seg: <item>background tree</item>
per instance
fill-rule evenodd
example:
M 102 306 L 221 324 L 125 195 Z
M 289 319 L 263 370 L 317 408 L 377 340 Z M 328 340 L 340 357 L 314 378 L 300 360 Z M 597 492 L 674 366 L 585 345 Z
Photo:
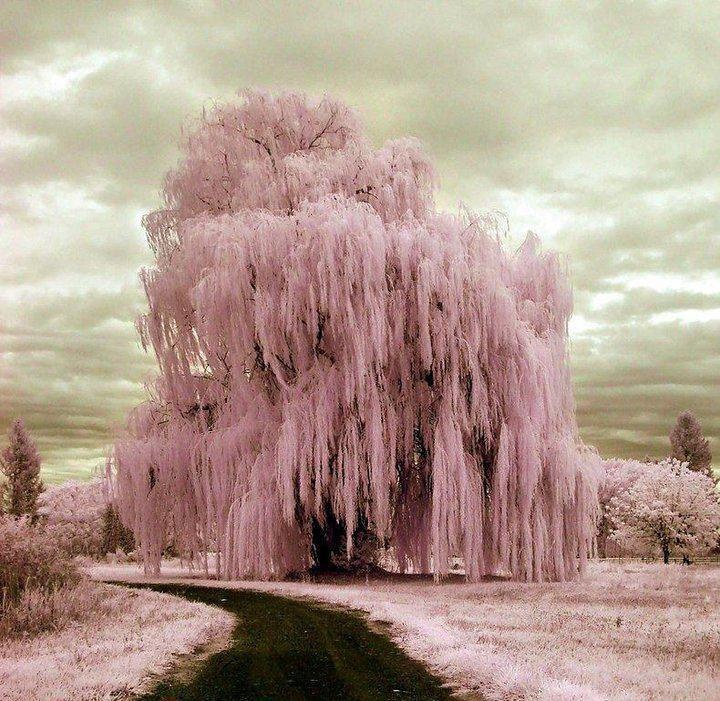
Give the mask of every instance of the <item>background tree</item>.
M 163 208 L 143 219 L 156 264 L 141 273 L 150 311 L 138 321 L 143 344 L 154 351 L 160 371 L 146 402 L 130 415 L 126 434 L 116 442 L 111 465 L 120 517 L 133 529 L 148 572 L 157 572 L 167 539 L 184 552 L 216 552 L 219 577 L 273 577 L 333 561 L 341 547 L 347 559 L 358 544 L 391 547 L 401 569 L 447 575 L 452 555 L 462 555 L 471 581 L 494 569 L 509 570 L 517 580 L 566 579 L 582 568 L 595 534 L 597 456 L 585 450 L 578 437 L 567 356 L 567 324 L 573 303 L 564 264 L 530 235 L 516 254 L 505 250 L 497 218 L 439 213 L 434 206 L 434 170 L 417 142 L 407 138 L 372 149 L 351 109 L 333 99 L 312 100 L 298 93 L 245 92 L 243 101 L 209 109 L 183 142 L 184 160 L 165 177 Z
M 17 419 L 12 425 L 9 432 L 9 444 L 0 454 L 0 468 L 7 478 L 6 495 L 6 512 L 10 515 L 16 516 L 27 515 L 34 516 L 36 512 L 38 495 L 42 492 L 43 486 L 40 476 L 41 461 L 36 445 L 28 433 L 21 419 Z
M 121 550 L 128 553 L 134 549 L 133 532 L 122 524 L 112 503 L 108 501 L 109 493 L 107 482 L 103 479 L 94 478 L 88 481 L 80 481 L 72 480 L 50 486 L 37 498 L 37 519 L 39 524 L 46 533 L 54 538 L 58 547 L 71 556 L 82 555 L 93 557 L 98 557 Z
M 107 504 L 102 513 L 102 553 L 114 553 L 121 549 L 125 554 L 131 552 L 135 547 L 134 537 L 132 530 L 123 525 L 118 515 L 117 510 L 113 504 Z
M 628 490 L 635 482 L 648 468 L 648 461 L 643 461 L 615 458 L 603 460 L 603 470 L 598 492 L 598 498 L 600 510 L 600 516 L 598 525 L 597 540 L 598 556 L 607 557 L 612 548 L 614 541 L 609 538 L 612 532 L 612 523 L 610 509 L 612 500 Z
M 629 488 L 622 491 L 610 501 L 609 513 L 612 525 L 610 537 L 632 551 L 643 553 L 648 547 L 659 549 L 666 564 L 674 551 L 686 556 L 713 547 L 716 542 L 720 525 L 720 507 L 714 481 L 705 474 L 689 469 L 686 463 L 681 463 L 673 459 L 667 459 L 656 464 L 648 464 L 646 469 L 639 473 Z
M 713 476 L 711 465 L 712 457 L 708 440 L 703 436 L 701 424 L 691 411 L 683 411 L 677 418 L 675 425 L 670 433 L 671 457 L 682 462 L 686 462 L 689 468 L 703 473 L 709 476 Z

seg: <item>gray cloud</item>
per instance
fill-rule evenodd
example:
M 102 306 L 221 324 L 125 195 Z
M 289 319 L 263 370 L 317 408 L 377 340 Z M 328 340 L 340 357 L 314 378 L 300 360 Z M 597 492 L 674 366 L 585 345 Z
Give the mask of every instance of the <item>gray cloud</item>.
M 568 256 L 577 300 L 572 350 L 579 421 L 584 438 L 609 455 L 661 455 L 676 412 L 694 408 L 720 453 L 718 322 L 720 315 L 720 179 L 716 171 L 720 150 L 720 7 L 714 2 L 489 3 L 315 3 L 312 13 L 298 3 L 256 3 L 241 7 L 213 2 L 99 3 L 5 2 L 1 8 L 0 152 L 0 302 L 4 311 L 0 326 L 0 431 L 18 414 L 25 416 L 40 441 L 49 474 L 59 479 L 100 461 L 113 428 L 141 395 L 139 384 L 152 369 L 152 360 L 140 352 L 131 320 L 143 306 L 135 271 L 151 261 L 139 223 L 141 213 L 155 206 L 163 172 L 175 162 L 179 128 L 211 100 L 229 98 L 240 86 L 259 85 L 335 93 L 358 109 L 375 141 L 410 133 L 423 139 L 437 164 L 441 180 L 440 205 L 454 208 L 460 199 L 475 209 L 505 210 L 513 227 L 512 243 L 530 227 Z

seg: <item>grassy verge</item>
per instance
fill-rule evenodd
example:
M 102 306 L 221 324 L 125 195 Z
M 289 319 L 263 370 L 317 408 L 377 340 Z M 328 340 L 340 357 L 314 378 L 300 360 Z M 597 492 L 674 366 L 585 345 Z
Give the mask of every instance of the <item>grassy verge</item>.
M 164 673 L 178 655 L 187 655 L 210 640 L 226 639 L 233 619 L 229 615 L 216 609 L 148 591 L 136 592 L 91 581 L 80 572 L 75 562 L 56 540 L 52 531 L 24 521 L 0 517 L 0 700 L 5 701 L 59 701 L 108 698 L 123 699 L 142 688 L 151 673 Z
M 17 637 L 0 640 L 0 698 L 4 701 L 75 701 L 107 699 L 118 701 L 134 698 L 152 685 L 157 678 L 175 670 L 181 658 L 194 657 L 199 648 L 214 642 L 216 648 L 226 646 L 235 619 L 224 611 L 151 591 L 132 591 L 122 587 L 93 583 L 102 599 L 99 606 L 84 617 L 61 628 L 31 637 Z

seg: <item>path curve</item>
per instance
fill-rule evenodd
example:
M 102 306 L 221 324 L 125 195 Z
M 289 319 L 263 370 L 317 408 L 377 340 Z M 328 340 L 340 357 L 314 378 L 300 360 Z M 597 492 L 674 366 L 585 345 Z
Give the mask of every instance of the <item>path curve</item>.
M 450 690 L 419 662 L 409 657 L 387 637 L 370 629 L 359 613 L 339 610 L 257 591 L 174 584 L 146 584 L 115 582 L 126 586 L 145 587 L 227 609 L 237 618 L 230 647 L 207 658 L 190 679 L 163 681 L 151 692 L 141 697 L 145 701 L 169 701 L 274 700 L 301 701 L 306 699 L 354 701 L 386 701 L 390 699 L 411 699 L 415 701 L 443 701 L 452 698 Z

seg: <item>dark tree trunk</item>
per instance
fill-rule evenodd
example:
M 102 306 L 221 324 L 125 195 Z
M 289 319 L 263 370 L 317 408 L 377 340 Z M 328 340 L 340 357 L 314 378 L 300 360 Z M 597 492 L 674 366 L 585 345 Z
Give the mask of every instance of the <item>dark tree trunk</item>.
M 345 549 L 345 527 L 338 522 L 330 509 L 326 506 L 324 524 L 314 517 L 312 521 L 312 543 L 313 569 L 317 571 L 327 571 L 332 569 L 333 556 L 337 557 Z
M 664 564 L 669 564 L 670 552 L 670 550 L 668 545 L 663 545 L 663 558 Z
M 602 530 L 597 534 L 597 541 L 598 557 L 603 558 L 607 557 L 607 539 L 608 541 L 607 533 Z
M 324 523 L 313 517 L 312 524 L 312 552 L 313 562 L 312 571 L 317 572 L 365 572 L 377 568 L 376 562 L 377 558 L 378 541 L 368 528 L 364 515 L 358 513 L 357 526 L 353 534 L 353 551 L 348 559 L 346 529 L 344 523 L 338 521 L 327 504 L 325 508 Z

